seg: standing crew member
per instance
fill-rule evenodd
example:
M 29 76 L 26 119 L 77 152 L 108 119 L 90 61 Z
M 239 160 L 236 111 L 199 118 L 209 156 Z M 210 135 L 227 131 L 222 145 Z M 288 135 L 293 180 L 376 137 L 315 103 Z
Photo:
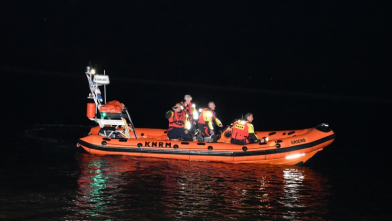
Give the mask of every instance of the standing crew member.
M 192 104 L 192 97 L 188 94 L 184 96 L 184 100 L 186 101 L 181 102 L 181 104 L 184 108 L 184 110 L 186 114 L 185 129 L 187 129 L 192 135 L 192 137 L 195 133 L 195 128 L 196 122 L 198 118 L 198 113 L 196 109 L 195 108 L 195 104 Z
M 235 121 L 232 128 L 233 128 L 230 142 L 234 144 L 242 144 L 255 143 L 260 142 L 260 141 L 254 131 L 254 127 L 251 123 L 253 120 L 253 114 L 251 113 L 247 113 L 246 115 L 245 113 L 246 122 L 245 120 L 241 120 Z M 261 141 L 264 142 L 264 140 Z
M 187 115 L 188 113 L 189 121 L 192 122 L 193 117 L 192 113 L 193 114 L 192 102 L 190 101 L 192 101 L 192 97 L 189 95 L 185 95 L 184 98 L 185 101 L 181 102 L 181 104 L 184 108 L 184 112 L 185 111 Z
M 180 103 L 177 103 L 176 105 L 171 108 L 174 109 L 167 112 L 166 112 L 165 116 L 168 120 L 169 122 L 169 126 L 168 130 L 167 135 L 170 140 L 174 140 L 177 141 L 180 139 L 188 141 L 192 141 L 192 139 L 189 135 L 188 132 L 189 131 L 184 129 L 185 119 L 186 115 L 185 111 L 182 110 L 182 107 Z
M 201 111 L 198 122 L 198 127 L 201 131 L 202 136 L 205 137 L 211 137 L 213 142 L 217 142 L 217 137 L 214 132 L 214 128 L 213 126 L 214 122 L 215 124 L 220 127 L 224 127 L 223 126 L 221 122 L 217 117 L 216 119 L 216 115 L 214 111 L 216 106 L 215 105 L 212 101 L 208 103 L 208 108 L 205 108 Z

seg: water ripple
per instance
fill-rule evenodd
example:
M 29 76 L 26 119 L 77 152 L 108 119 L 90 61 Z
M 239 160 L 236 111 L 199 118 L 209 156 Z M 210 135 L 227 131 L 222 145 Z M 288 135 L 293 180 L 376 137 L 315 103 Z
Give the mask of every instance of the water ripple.
M 76 198 L 67 209 L 73 215 L 66 215 L 63 219 L 110 219 L 114 218 L 151 220 L 160 219 L 178 220 L 201 219 L 226 220 L 245 220 L 250 219 L 255 220 L 274 219 L 305 220 L 322 219 L 327 212 L 324 207 L 327 203 L 328 189 L 327 180 L 317 173 L 307 168 L 291 166 L 251 165 L 196 162 L 136 158 L 121 156 L 95 156 L 81 153 L 78 157 L 80 173 Z

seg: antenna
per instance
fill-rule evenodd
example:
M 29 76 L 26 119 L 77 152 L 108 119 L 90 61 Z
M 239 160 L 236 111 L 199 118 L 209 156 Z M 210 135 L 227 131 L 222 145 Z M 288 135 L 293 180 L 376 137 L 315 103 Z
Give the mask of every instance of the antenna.
M 104 85 L 104 97 L 105 101 L 104 99 L 105 105 L 107 103 L 106 100 L 106 85 Z M 106 75 L 105 70 L 104 71 L 104 75 Z

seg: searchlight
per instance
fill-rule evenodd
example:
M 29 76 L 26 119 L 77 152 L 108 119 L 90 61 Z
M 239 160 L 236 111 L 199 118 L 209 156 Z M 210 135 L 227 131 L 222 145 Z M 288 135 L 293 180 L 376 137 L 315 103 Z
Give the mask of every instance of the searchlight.
M 193 119 L 198 120 L 199 115 L 196 109 L 195 111 L 194 109 L 193 114 Z
M 191 124 L 188 120 L 188 122 L 186 122 L 185 128 L 188 130 L 192 129 L 191 128 Z

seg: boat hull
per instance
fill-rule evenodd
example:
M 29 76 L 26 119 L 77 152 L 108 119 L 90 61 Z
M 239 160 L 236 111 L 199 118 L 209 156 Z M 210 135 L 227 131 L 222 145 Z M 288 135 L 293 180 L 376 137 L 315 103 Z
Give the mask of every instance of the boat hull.
M 294 165 L 306 161 L 319 151 L 333 142 L 335 138 L 334 132 L 326 126 L 319 126 L 314 128 L 290 131 L 277 131 L 257 132 L 259 137 L 269 137 L 269 142 L 262 144 L 258 143 L 254 144 L 238 145 L 229 143 L 229 138 L 222 137 L 218 143 L 195 142 L 174 141 L 168 140 L 165 134 L 165 130 L 159 129 L 148 129 L 144 128 L 136 129 L 142 136 L 138 139 L 112 139 L 95 134 L 96 129 L 92 128 L 92 134 L 79 140 L 79 144 L 90 154 L 107 155 L 125 155 L 139 157 L 148 157 L 196 161 L 205 161 L 235 163 L 253 163 Z

